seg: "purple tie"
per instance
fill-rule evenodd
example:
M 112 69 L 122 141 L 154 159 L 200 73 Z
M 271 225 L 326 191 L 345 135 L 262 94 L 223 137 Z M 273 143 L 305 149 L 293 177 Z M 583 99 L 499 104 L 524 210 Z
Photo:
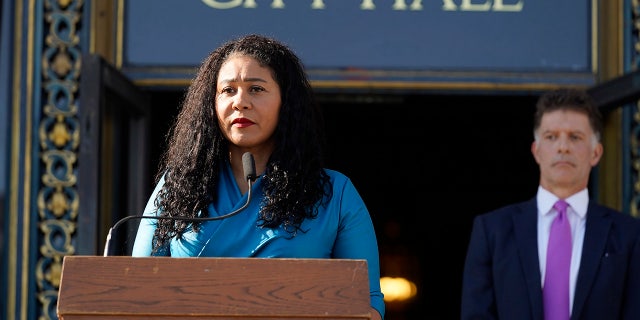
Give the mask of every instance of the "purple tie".
M 569 304 L 569 280 L 572 245 L 571 228 L 566 213 L 566 209 L 569 205 L 563 200 L 558 200 L 554 206 L 558 213 L 551 225 L 547 253 L 545 279 L 543 288 L 544 310 L 545 320 L 568 320 L 570 317 Z

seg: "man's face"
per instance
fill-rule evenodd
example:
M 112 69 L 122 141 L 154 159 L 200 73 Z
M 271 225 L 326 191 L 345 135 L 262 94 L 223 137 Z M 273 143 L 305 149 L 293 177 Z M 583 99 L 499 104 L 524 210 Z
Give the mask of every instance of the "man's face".
M 541 120 L 541 124 L 536 133 L 536 138 L 531 147 L 533 155 L 540 168 L 540 183 L 544 188 L 553 192 L 558 189 L 570 190 L 570 195 L 587 187 L 591 169 L 599 162 L 603 149 L 602 145 L 597 140 L 589 122 L 587 115 L 571 110 L 556 110 L 544 114 Z

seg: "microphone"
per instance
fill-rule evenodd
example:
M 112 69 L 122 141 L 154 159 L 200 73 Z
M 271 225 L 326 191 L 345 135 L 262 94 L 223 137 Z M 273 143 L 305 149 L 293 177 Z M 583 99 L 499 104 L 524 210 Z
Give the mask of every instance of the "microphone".
M 162 219 L 193 222 L 200 221 L 221 220 L 237 214 L 243 210 L 249 205 L 251 198 L 252 183 L 257 178 L 254 157 L 250 152 L 245 152 L 242 157 L 243 172 L 247 180 L 248 185 L 247 200 L 243 206 L 229 213 L 220 216 L 208 217 L 197 217 L 193 218 L 177 217 L 146 216 L 142 215 L 130 216 L 125 217 L 119 220 L 110 228 L 106 239 L 103 257 L 108 256 L 111 239 L 113 231 L 121 224 L 132 219 L 154 219 L 158 220 Z

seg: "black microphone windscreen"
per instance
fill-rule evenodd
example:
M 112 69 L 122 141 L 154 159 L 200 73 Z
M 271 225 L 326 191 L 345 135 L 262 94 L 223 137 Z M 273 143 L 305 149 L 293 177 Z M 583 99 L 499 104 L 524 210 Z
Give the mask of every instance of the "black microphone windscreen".
M 253 181 L 256 177 L 256 171 L 254 159 L 253 155 L 249 152 L 243 153 L 242 160 L 244 173 L 246 178 Z

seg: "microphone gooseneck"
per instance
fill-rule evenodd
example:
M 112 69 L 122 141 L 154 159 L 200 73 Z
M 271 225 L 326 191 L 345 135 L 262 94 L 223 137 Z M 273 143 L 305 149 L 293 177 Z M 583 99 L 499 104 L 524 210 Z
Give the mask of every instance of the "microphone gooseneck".
M 121 224 L 132 219 L 154 219 L 158 220 L 162 219 L 178 221 L 186 221 L 190 222 L 207 221 L 224 219 L 237 214 L 246 208 L 249 204 L 251 200 L 252 183 L 256 178 L 256 173 L 254 157 L 250 152 L 245 152 L 242 157 L 243 171 L 248 184 L 247 200 L 243 206 L 229 213 L 220 216 L 210 217 L 196 217 L 192 218 L 180 217 L 145 216 L 144 215 L 136 216 L 128 216 L 119 220 L 110 228 L 106 238 L 104 252 L 103 256 L 108 256 L 111 238 L 112 238 L 112 232 Z

